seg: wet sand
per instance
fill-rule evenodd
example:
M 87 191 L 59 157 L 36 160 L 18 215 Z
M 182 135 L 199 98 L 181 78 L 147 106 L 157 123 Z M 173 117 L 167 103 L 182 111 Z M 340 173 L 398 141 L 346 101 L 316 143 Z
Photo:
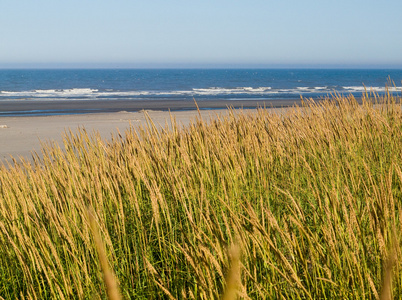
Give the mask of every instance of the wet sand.
M 46 100 L 9 100 L 0 102 L 0 117 L 15 116 L 34 116 L 50 114 L 78 114 L 101 113 L 107 113 L 123 111 L 132 112 L 137 112 L 143 110 L 176 111 L 181 111 L 196 110 L 196 105 L 194 101 L 190 100 L 173 100 L 169 99 L 155 100 L 134 100 L 115 99 L 109 100 L 101 99 L 89 100 L 60 100 L 56 101 Z M 201 110 L 220 109 L 225 109 L 229 107 L 246 109 L 260 107 L 274 108 L 285 107 L 300 103 L 300 99 L 280 99 L 238 100 L 201 100 L 197 99 L 197 105 Z

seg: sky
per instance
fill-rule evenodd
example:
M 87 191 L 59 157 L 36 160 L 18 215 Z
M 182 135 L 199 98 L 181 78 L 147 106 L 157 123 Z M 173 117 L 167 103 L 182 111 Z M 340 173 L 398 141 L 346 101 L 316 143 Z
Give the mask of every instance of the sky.
M 0 67 L 113 67 L 128 68 L 145 67 L 338 67 L 357 67 L 402 68 L 402 0 L 396 0 L 250 0 L 141 0 L 0 0 Z

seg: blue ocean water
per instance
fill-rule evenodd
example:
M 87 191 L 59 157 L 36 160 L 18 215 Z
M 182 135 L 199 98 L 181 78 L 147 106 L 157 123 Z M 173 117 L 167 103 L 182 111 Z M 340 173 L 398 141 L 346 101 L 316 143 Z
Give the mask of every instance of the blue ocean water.
M 391 78 L 395 86 L 390 89 L 399 93 L 402 89 L 402 70 L 376 70 L 310 69 L 183 69 L 93 69 L 35 70 L 31 69 L 19 70 L 0 70 L 0 111 L 2 100 L 41 100 L 58 101 L 72 99 L 86 99 L 90 100 L 103 99 L 151 100 L 156 99 L 170 99 L 195 100 L 212 99 L 242 100 L 251 99 L 287 99 L 296 98 L 300 96 L 318 98 L 334 93 L 361 95 L 365 88 L 381 94 Z

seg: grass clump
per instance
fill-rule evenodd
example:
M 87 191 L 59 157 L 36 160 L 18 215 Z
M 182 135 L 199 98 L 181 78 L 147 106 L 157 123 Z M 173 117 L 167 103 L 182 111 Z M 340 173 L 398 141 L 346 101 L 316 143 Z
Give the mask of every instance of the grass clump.
M 239 297 L 246 299 L 373 299 L 392 297 L 402 294 L 400 254 L 402 209 L 402 109 L 398 99 L 388 93 L 383 97 L 363 95 L 361 105 L 352 97 L 335 96 L 319 103 L 305 100 L 302 107 L 294 107 L 282 113 L 261 109 L 254 113 L 232 112 L 208 122 L 198 119 L 188 127 L 182 129 L 172 118 L 172 126 L 159 130 L 150 122 L 147 127 L 129 130 L 123 135 L 116 135 L 108 143 L 95 134 L 89 134 L 83 129 L 65 135 L 65 151 L 53 144 L 43 147 L 43 158 L 36 158 L 33 164 L 24 163 L 0 169 L 0 296 L 4 298 L 50 299 L 89 298 L 105 298 L 111 294 L 103 280 L 102 270 L 112 269 L 122 298 L 151 299 L 227 299 Z

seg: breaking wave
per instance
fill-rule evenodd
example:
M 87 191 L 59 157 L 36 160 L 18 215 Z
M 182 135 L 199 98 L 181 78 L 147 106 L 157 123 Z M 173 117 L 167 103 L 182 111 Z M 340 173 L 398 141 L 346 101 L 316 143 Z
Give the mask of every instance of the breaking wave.
M 240 87 L 230 88 L 220 87 L 198 88 L 187 90 L 161 90 L 151 91 L 125 90 L 125 91 L 109 89 L 104 90 L 87 88 L 60 89 L 56 89 L 21 91 L 0 91 L 0 99 L 4 100 L 9 99 L 47 99 L 51 100 L 64 99 L 86 99 L 131 98 L 149 98 L 170 97 L 174 98 L 203 97 L 230 97 L 236 99 L 236 97 L 243 98 L 265 97 L 270 98 L 275 97 L 279 98 L 289 96 L 296 97 L 300 95 L 317 96 L 334 93 L 351 94 L 356 94 L 366 92 L 383 93 L 387 91 L 392 92 L 402 92 L 402 87 L 374 87 L 354 86 L 330 87 L 332 86 L 321 86 L 309 87 L 302 86 L 294 88 L 289 88 L 255 87 Z

